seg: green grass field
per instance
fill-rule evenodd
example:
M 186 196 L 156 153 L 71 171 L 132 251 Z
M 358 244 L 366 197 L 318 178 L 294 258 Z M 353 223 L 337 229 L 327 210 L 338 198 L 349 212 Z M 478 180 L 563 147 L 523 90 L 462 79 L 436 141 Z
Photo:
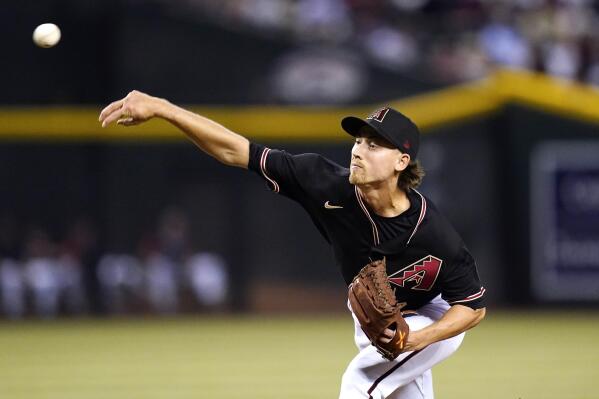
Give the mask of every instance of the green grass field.
M 0 399 L 96 399 L 210 398 L 214 399 L 337 398 L 340 378 L 345 366 L 355 352 L 352 339 L 352 323 L 349 316 L 255 317 L 111 320 L 71 320 L 44 322 L 0 322 Z M 557 314 L 541 313 L 492 314 L 478 327 L 469 333 L 457 354 L 434 369 L 436 398 L 530 399 L 535 398 L 583 399 L 599 398 L 599 313 L 578 313 Z

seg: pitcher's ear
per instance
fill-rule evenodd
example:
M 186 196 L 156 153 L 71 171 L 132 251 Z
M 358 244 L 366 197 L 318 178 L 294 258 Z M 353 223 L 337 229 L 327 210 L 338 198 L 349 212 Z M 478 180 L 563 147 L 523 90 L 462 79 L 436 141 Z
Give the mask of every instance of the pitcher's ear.
M 411 158 L 409 154 L 405 153 L 400 153 L 400 155 L 397 160 L 396 167 L 395 165 L 395 170 L 399 172 L 405 170 L 408 166 L 410 162 Z

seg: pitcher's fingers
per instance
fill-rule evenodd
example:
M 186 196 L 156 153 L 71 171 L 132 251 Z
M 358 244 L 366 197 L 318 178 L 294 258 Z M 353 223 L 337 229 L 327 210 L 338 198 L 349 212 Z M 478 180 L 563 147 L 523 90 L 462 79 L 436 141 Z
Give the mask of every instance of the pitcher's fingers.
M 396 331 L 388 328 L 386 328 L 383 333 L 383 336 L 387 338 L 392 339 L 395 335 Z
M 120 108 L 118 108 L 114 110 L 113 109 L 112 113 L 105 115 L 104 119 L 102 122 L 102 127 L 106 127 L 107 126 L 111 123 L 119 119 L 123 119 L 123 110 Z
M 113 102 L 104 108 L 101 112 L 99 117 L 99 121 L 103 123 L 103 120 L 115 110 L 121 108 L 124 102 L 124 98 Z
M 119 125 L 127 126 L 131 126 L 137 124 L 137 122 L 131 117 L 126 117 L 128 118 L 124 118 L 118 119 L 116 123 Z
M 388 338 L 383 336 L 379 338 L 378 341 L 383 344 L 387 344 L 387 343 L 391 342 L 392 338 Z

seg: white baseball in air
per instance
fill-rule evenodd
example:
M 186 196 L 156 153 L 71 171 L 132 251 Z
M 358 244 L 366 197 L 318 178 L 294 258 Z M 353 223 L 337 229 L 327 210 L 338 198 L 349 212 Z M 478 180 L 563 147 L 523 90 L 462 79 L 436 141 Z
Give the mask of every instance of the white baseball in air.
M 36 45 L 43 48 L 49 48 L 55 46 L 60 40 L 61 36 L 61 32 L 57 25 L 50 23 L 45 23 L 40 25 L 34 30 L 33 35 L 33 40 Z

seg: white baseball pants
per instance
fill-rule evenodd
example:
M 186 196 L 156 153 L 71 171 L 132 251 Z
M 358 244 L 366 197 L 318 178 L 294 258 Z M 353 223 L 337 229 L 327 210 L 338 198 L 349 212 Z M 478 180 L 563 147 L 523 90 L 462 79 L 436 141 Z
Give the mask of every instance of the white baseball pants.
M 382 357 L 363 332 L 356 318 L 353 314 L 355 328 L 355 342 L 359 350 L 357 356 L 351 361 L 342 378 L 340 399 L 433 399 L 434 395 L 431 368 L 453 354 L 459 347 L 466 333 L 432 344 L 420 351 L 402 353 L 396 360 L 388 361 Z M 419 330 L 431 324 L 442 317 L 449 308 L 448 304 L 438 296 L 429 303 L 418 310 L 418 315 L 409 316 L 405 319 L 411 330 Z

